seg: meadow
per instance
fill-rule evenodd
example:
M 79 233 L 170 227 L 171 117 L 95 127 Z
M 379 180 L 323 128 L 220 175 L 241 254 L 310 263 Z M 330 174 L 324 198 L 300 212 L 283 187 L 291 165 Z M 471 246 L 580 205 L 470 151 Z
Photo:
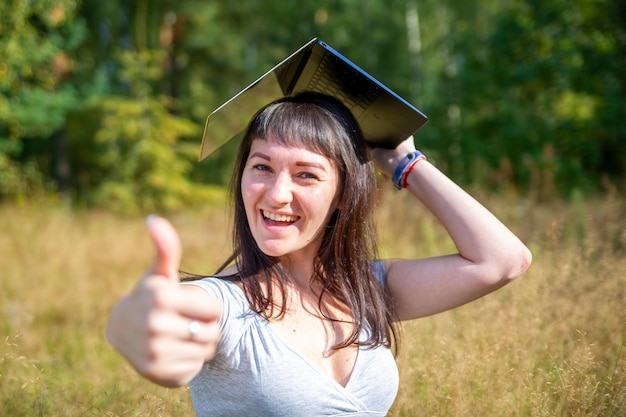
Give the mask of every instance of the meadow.
M 480 195 L 480 199 L 528 244 L 535 258 L 525 276 L 493 294 L 452 311 L 405 324 L 398 360 L 401 377 L 400 392 L 389 416 L 626 416 L 626 201 L 615 191 L 589 198 L 575 193 L 569 201 L 533 202 L 517 196 Z M 120 295 L 130 290 L 152 260 L 153 252 L 141 217 L 118 216 L 107 212 L 70 210 L 48 202 L 0 207 L 0 416 L 193 416 L 188 389 L 164 389 L 141 379 L 103 339 L 108 310 Z M 455 249 L 437 222 L 416 202 L 404 194 L 382 199 L 394 204 L 381 204 L 378 215 L 382 238 L 381 252 L 384 256 L 405 257 L 449 253 Z M 228 220 L 224 208 L 219 205 L 199 212 L 191 211 L 169 217 L 180 232 L 185 249 L 182 270 L 211 274 L 228 252 Z

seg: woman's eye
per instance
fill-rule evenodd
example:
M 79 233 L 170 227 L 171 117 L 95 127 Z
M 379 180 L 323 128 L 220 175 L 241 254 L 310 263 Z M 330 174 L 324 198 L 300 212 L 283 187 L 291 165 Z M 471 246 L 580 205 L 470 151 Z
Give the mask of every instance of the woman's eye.
M 253 168 L 255 170 L 261 171 L 263 172 L 272 170 L 269 167 L 269 166 L 262 164 L 256 164 L 258 165 L 254 165 Z
M 299 174 L 299 177 L 306 180 L 317 180 L 318 178 L 317 176 L 311 173 L 307 172 L 303 172 Z

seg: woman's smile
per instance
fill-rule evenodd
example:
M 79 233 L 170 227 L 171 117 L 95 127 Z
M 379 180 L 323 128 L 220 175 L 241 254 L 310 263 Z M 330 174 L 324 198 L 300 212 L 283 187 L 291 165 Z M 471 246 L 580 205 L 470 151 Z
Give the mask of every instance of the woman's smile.
M 270 226 L 288 226 L 293 224 L 298 221 L 299 217 L 291 215 L 276 213 L 271 212 L 266 210 L 261 210 L 261 213 L 266 222 Z

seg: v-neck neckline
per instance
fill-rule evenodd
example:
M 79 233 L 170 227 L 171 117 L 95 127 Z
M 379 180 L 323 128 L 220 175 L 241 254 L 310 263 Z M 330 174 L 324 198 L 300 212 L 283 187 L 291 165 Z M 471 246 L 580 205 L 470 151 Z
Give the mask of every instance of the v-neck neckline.
M 330 381 L 338 387 L 344 390 L 347 390 L 352 381 L 357 369 L 361 355 L 361 347 L 357 345 L 356 356 L 354 359 L 350 373 L 345 385 L 342 384 L 326 373 L 310 358 L 299 349 L 294 346 L 289 342 L 272 326 L 270 321 L 261 316 L 263 323 L 280 343 L 316 372 L 326 379 Z
M 359 359 L 361 356 L 361 345 L 357 346 L 356 353 L 350 374 L 345 385 L 342 384 L 326 373 L 311 359 L 299 349 L 294 346 L 290 343 L 271 325 L 271 321 L 259 313 L 254 313 L 257 315 L 258 321 L 268 328 L 269 330 L 280 343 L 316 372 L 342 390 L 348 391 L 348 387 L 350 386 L 359 364 Z M 228 281 L 230 284 L 234 285 L 241 294 L 245 297 L 245 291 L 236 282 Z M 359 343 L 361 339 L 361 335 L 359 335 Z

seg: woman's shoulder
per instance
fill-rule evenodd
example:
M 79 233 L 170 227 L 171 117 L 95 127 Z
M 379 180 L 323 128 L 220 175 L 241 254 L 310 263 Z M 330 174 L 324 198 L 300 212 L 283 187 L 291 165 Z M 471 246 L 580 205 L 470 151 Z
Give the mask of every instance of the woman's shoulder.
M 231 302 L 240 303 L 244 301 L 247 302 L 240 280 L 233 279 L 237 276 L 237 269 L 233 266 L 231 266 L 214 275 L 206 276 L 183 282 L 182 285 L 191 285 L 199 287 L 206 291 L 209 295 L 218 299 L 224 302 Z
M 370 266 L 376 280 L 383 286 L 385 285 L 387 274 L 387 267 L 384 260 L 374 260 L 370 262 Z
M 224 276 L 218 275 L 211 275 L 209 276 L 201 277 L 195 280 L 187 281 L 180 283 L 183 285 L 190 285 L 197 286 L 209 291 L 214 292 L 223 292 L 236 294 L 242 291 L 241 286 L 235 281 Z

